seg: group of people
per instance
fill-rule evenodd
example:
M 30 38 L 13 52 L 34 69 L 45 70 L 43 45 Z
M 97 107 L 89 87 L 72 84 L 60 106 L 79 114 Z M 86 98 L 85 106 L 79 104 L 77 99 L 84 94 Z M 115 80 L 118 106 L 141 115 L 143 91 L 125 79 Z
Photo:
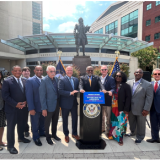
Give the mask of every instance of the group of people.
M 160 102 L 159 98 L 160 92 L 160 69 L 153 69 L 153 76 L 156 81 L 150 82 L 143 79 L 143 69 L 137 69 L 134 73 L 135 79 L 127 81 L 127 77 L 124 72 L 120 71 L 115 72 L 112 76 L 108 76 L 108 70 L 107 66 L 101 66 L 101 72 L 102 76 L 93 75 L 93 67 L 89 65 L 86 69 L 86 75 L 81 77 L 80 76 L 80 81 L 75 77 L 73 77 L 73 68 L 70 66 L 66 67 L 66 76 L 59 80 L 56 76 L 56 67 L 49 65 L 46 70 L 47 76 L 43 77 L 43 70 L 42 66 L 36 66 L 34 70 L 35 75 L 30 78 L 30 69 L 27 67 L 22 68 L 16 65 L 12 69 L 12 76 L 8 77 L 2 82 L 3 76 L 0 71 L 0 146 L 7 146 L 8 151 L 12 154 L 17 154 L 18 152 L 14 146 L 15 142 L 15 126 L 17 123 L 18 142 L 30 143 L 30 139 L 24 138 L 29 136 L 28 114 L 30 113 L 32 137 L 36 146 L 43 146 L 40 137 L 45 137 L 48 144 L 53 145 L 53 141 L 52 138 L 58 141 L 62 140 L 57 136 L 57 128 L 59 113 L 59 109 L 61 106 L 63 122 L 63 130 L 65 142 L 69 144 L 68 116 L 71 111 L 72 123 L 72 137 L 79 141 L 80 138 L 77 132 L 77 120 L 78 122 L 77 108 L 78 104 L 77 99 L 77 92 L 97 92 L 102 91 L 105 95 L 105 104 L 102 105 L 102 134 L 104 131 L 108 139 L 115 139 L 121 147 L 123 144 L 123 136 L 132 136 L 136 135 L 135 143 L 141 143 L 145 136 L 146 120 L 146 116 L 150 113 L 151 132 L 152 138 L 146 141 L 152 143 L 156 142 L 159 143 L 160 108 L 158 107 Z M 2 142 L 2 138 L 5 125 L 6 127 L 5 116 L 7 121 L 7 143 Z M 130 129 L 130 133 L 126 135 L 127 121 L 129 119 Z M 51 134 L 48 132 L 51 124 Z M 4 148 L 0 148 L 1 151 Z

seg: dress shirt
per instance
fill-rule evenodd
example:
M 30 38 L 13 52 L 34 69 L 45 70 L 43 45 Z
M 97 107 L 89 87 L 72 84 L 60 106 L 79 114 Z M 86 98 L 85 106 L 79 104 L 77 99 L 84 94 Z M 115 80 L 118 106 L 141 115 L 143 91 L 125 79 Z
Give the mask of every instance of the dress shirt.
M 41 79 L 43 78 L 40 78 L 35 75 L 38 79 L 40 82 L 41 84 Z
M 101 81 L 103 85 L 106 78 L 108 75 L 107 75 L 103 78 L 101 75 Z
M 134 79 L 133 85 L 133 89 L 132 92 L 133 90 L 132 95 L 133 95 L 137 87 L 140 83 L 142 78 L 138 81 L 136 83 Z
M 90 78 L 88 75 L 88 79 L 91 79 L 92 82 L 92 75 Z
M 23 84 L 20 76 L 19 80 L 23 88 Z M 14 76 L 13 76 L 17 82 L 18 84 L 18 78 L 17 78 Z
M 160 79 L 158 82 L 158 87 L 160 84 Z M 154 86 L 155 84 L 155 83 L 158 81 L 154 81 Z
M 50 78 L 55 89 L 57 94 L 57 97 L 59 97 L 58 90 L 58 86 L 54 77 L 52 80 L 49 76 L 49 78 Z

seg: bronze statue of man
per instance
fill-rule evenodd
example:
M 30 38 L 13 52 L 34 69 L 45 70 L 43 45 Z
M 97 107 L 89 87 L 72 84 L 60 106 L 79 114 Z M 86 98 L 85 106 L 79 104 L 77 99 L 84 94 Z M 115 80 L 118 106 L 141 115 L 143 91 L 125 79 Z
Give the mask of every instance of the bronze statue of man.
M 85 45 L 88 44 L 86 33 L 88 30 L 89 32 L 90 27 L 88 26 L 85 27 L 83 23 L 83 19 L 81 18 L 79 18 L 79 24 L 76 24 L 74 29 L 74 33 L 76 48 L 77 54 L 79 57 L 79 46 L 82 46 L 83 56 L 85 56 Z M 77 29 L 77 33 L 76 31 Z

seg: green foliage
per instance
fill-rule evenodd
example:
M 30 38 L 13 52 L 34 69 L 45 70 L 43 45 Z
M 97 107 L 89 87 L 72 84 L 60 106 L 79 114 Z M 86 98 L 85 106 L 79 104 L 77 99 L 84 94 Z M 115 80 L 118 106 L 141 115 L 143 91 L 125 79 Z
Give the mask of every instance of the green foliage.
M 46 70 L 48 65 L 52 65 L 56 67 L 56 64 L 52 62 L 47 62 L 49 63 L 46 62 L 44 63 L 42 63 L 43 72 L 43 76 L 46 76 L 47 75 Z
M 93 74 L 99 76 L 101 76 L 101 70 L 100 72 L 101 66 L 96 66 L 95 68 L 94 66 Z
M 120 70 L 126 74 L 127 76 L 128 78 L 129 76 L 129 72 L 130 74 L 129 70 L 129 66 L 126 64 L 122 63 L 120 66 Z
M 152 68 L 154 64 L 155 66 L 156 62 L 155 64 L 156 61 L 158 56 L 158 52 L 157 48 L 155 48 L 152 46 L 145 48 L 131 54 L 131 56 L 137 57 L 138 59 L 140 69 L 141 67 L 145 72 L 146 68 L 147 67 Z
M 71 76 L 78 78 L 79 80 L 80 76 L 80 71 L 78 67 L 74 65 L 72 66 L 73 68 L 73 75 Z

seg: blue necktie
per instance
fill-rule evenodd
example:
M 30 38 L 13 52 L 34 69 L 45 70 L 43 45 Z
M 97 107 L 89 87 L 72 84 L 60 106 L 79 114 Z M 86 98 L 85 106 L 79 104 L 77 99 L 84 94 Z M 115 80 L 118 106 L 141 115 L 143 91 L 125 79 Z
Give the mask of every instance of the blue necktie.
M 74 91 L 74 86 L 72 78 L 69 78 L 71 84 Z
M 23 88 L 18 78 L 18 84 L 20 88 L 22 91 L 23 92 L 24 92 Z

